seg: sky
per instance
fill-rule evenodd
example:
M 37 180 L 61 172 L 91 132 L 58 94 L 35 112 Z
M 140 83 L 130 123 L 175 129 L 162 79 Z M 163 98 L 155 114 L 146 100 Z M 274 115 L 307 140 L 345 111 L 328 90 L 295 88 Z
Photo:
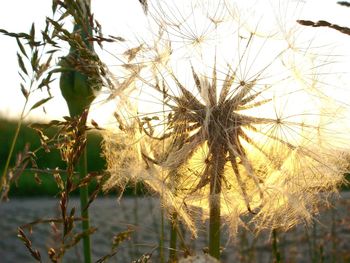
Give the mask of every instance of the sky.
M 119 36 L 126 38 L 131 38 L 139 34 L 146 21 L 141 8 L 137 0 L 120 1 L 110 0 L 92 0 L 92 11 L 97 19 L 103 27 L 104 33 Z M 0 87 L 0 116 L 11 118 L 17 118 L 20 114 L 24 101 L 20 88 L 20 79 L 18 75 L 18 67 L 16 53 L 18 49 L 15 40 L 0 34 L 0 75 L 2 79 Z M 3 4 L 0 10 L 0 28 L 5 29 L 11 32 L 28 32 L 33 22 L 35 23 L 38 32 L 42 27 L 46 16 L 51 16 L 51 1 L 45 0 L 26 1 L 24 0 L 12 0 Z M 350 21 L 348 20 L 350 8 L 342 7 L 336 4 L 336 1 L 330 0 L 305 0 L 303 9 L 302 18 L 310 20 L 324 20 L 341 25 L 350 27 Z M 65 102 L 59 92 L 58 81 L 55 81 L 52 86 L 52 93 L 54 98 L 45 105 L 45 111 L 40 107 L 32 111 L 28 117 L 31 120 L 37 119 L 42 120 L 59 119 L 63 116 L 68 115 L 68 111 Z M 350 68 L 350 63 L 348 47 L 350 46 L 350 36 L 345 36 L 340 33 L 330 29 L 316 29 L 319 34 L 323 34 L 324 38 L 332 43 L 332 54 L 341 54 L 340 58 L 341 64 L 339 71 Z M 101 105 L 97 104 L 92 107 L 90 116 L 95 120 L 100 122 L 108 122 L 107 113 L 113 111 L 114 104 Z M 345 85 L 350 83 L 350 73 L 337 78 L 339 85 Z M 30 99 L 30 106 L 46 95 L 38 93 Z M 114 62 L 110 56 L 106 55 L 105 60 L 106 64 L 112 66 Z M 261 4 L 261 8 L 269 8 L 265 4 L 268 0 L 258 0 L 257 3 Z M 270 16 L 266 15 L 263 21 L 268 21 Z M 287 0 L 293 2 L 297 0 Z M 269 10 L 265 10 L 267 15 Z

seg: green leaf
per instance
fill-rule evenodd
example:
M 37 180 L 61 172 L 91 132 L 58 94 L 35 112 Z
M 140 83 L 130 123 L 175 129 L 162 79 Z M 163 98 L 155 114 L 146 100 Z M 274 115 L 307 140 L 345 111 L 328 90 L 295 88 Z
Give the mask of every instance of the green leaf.
M 30 111 L 36 108 L 37 108 L 42 105 L 54 97 L 49 97 L 44 99 L 43 99 L 35 103 L 30 109 Z
M 18 62 L 19 66 L 22 71 L 28 76 L 28 73 L 25 66 L 22 58 L 20 54 L 18 53 L 17 52 Z

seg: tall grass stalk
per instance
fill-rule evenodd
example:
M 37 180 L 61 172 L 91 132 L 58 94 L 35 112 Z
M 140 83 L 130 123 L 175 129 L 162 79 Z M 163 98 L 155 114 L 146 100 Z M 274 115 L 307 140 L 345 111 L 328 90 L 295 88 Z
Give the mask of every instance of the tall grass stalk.
M 16 130 L 14 136 L 12 140 L 11 146 L 8 154 L 3 173 L 0 182 L 0 196 L 2 200 L 2 193 L 4 189 L 6 193 L 6 190 L 3 188 L 5 188 L 7 183 L 7 175 L 11 158 L 12 158 L 13 153 L 18 137 L 22 124 L 23 124 L 24 114 L 28 101 L 28 100 L 26 97 L 25 103 L 22 110 L 19 120 L 18 119 Z
M 89 110 L 91 104 L 95 97 L 94 88 L 89 80 L 90 76 L 87 75 L 77 70 L 73 63 L 71 64 L 70 60 L 75 60 L 80 63 L 79 59 L 81 54 L 79 52 L 74 46 L 71 46 L 69 54 L 61 63 L 62 66 L 67 68 L 68 72 L 62 72 L 60 80 L 60 86 L 62 94 L 67 103 L 71 117 L 81 116 L 84 112 Z M 91 1 L 89 0 L 83 0 L 79 7 L 81 8 L 80 13 L 84 16 L 75 22 L 73 31 L 79 33 L 87 50 L 93 51 L 93 44 L 87 40 L 92 34 L 92 29 L 89 22 Z M 82 223 L 82 231 L 88 234 L 89 228 L 89 222 L 88 203 L 89 197 L 88 188 L 88 184 L 81 186 L 79 190 L 80 192 L 80 197 L 81 215 L 84 219 Z M 87 263 L 91 263 L 91 252 L 90 235 L 84 234 L 83 240 L 84 262 Z M 87 169 L 86 146 L 80 157 L 78 168 L 80 175 L 80 180 L 84 179 L 87 174 Z M 78 65 L 83 68 L 90 65 Z M 84 131 L 84 136 L 86 136 L 86 131 Z
M 81 209 L 82 225 L 83 232 L 87 232 L 89 230 L 90 226 L 89 220 L 88 201 L 89 197 L 88 190 L 88 185 L 84 185 L 80 187 L 80 203 Z M 83 248 L 85 263 L 90 263 L 92 262 L 91 257 L 91 244 L 90 239 L 88 234 L 85 234 L 83 238 Z M 79 170 L 80 180 L 82 180 L 86 177 L 87 173 L 87 151 L 86 146 L 79 161 Z
M 2 176 L 0 178 L 0 199 L 6 199 L 8 191 L 10 186 L 7 184 L 11 183 L 7 181 L 8 172 L 11 160 L 20 131 L 24 120 L 27 115 L 34 109 L 42 105 L 51 99 L 51 95 L 49 98 L 43 99 L 39 101 L 32 106 L 26 114 L 27 107 L 31 93 L 36 90 L 34 86 L 40 79 L 41 74 L 48 69 L 50 64 L 51 58 L 42 64 L 41 63 L 42 56 L 38 57 L 39 50 L 38 46 L 34 45 L 33 44 L 35 37 L 35 27 L 33 23 L 29 34 L 19 34 L 7 32 L 6 30 L 0 29 L 0 32 L 6 35 L 11 37 L 15 37 L 20 50 L 17 54 L 18 62 L 19 74 L 24 82 L 20 84 L 22 93 L 25 99 L 20 116 L 18 120 L 16 129 L 5 164 Z M 28 57 L 27 50 L 22 43 L 22 40 L 26 40 L 31 52 L 31 56 Z M 24 64 L 23 57 L 25 57 L 31 65 L 31 75 L 29 72 L 28 65 Z M 50 76 L 48 76 L 46 80 L 50 83 Z M 25 84 L 29 84 L 28 90 L 25 88 Z M 39 64 L 42 68 L 39 74 Z M 47 87 L 49 91 L 49 86 L 47 86 Z

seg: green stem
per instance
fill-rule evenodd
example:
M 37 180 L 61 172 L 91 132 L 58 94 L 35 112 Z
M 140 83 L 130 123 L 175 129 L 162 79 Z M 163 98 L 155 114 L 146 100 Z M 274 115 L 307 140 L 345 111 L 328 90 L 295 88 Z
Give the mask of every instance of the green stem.
M 160 263 L 164 263 L 164 210 L 165 209 L 161 208 L 161 225 L 159 244 L 159 251 L 160 259 Z
M 7 175 L 11 158 L 12 158 L 13 153 L 19 134 L 21 127 L 23 122 L 24 114 L 28 101 L 28 99 L 26 99 L 25 103 L 22 109 L 21 116 L 20 114 L 20 118 L 18 121 L 14 137 L 13 138 L 10 149 L 9 154 L 8 154 L 4 169 L 3 174 L 0 181 L 0 198 L 2 197 L 1 194 L 6 186 L 7 182 Z
M 69 58 L 77 58 L 80 54 L 75 46 L 71 44 L 69 53 L 64 61 L 63 59 L 61 65 L 62 66 L 72 69 L 71 70 L 62 72 L 60 79 L 60 88 L 63 96 L 67 103 L 71 117 L 75 117 L 82 116 L 85 110 L 88 110 L 95 96 L 90 82 L 89 84 L 89 76 L 83 71 L 75 70 L 76 66 L 70 62 Z M 85 234 L 83 237 L 83 241 L 84 263 L 91 263 L 91 248 L 90 237 L 88 233 L 89 229 L 88 198 L 89 200 L 88 185 L 80 186 L 80 202 L 82 222 L 82 230 Z M 89 23 L 90 15 L 90 10 L 86 10 L 83 6 L 83 16 L 80 21 L 75 21 L 73 32 L 80 32 L 80 35 L 86 44 L 87 48 L 93 51 L 93 44 L 88 41 L 88 36 L 92 35 L 92 29 Z M 86 178 L 87 172 L 87 150 L 86 146 L 79 161 L 79 169 L 80 179 Z M 91 5 L 91 0 L 81 0 L 80 3 L 84 2 L 89 9 Z M 87 67 L 90 65 L 81 65 Z
M 337 234 L 336 227 L 337 225 L 335 215 L 335 204 L 331 204 L 334 205 L 332 209 L 331 210 L 331 221 L 332 219 L 331 228 L 331 233 L 332 247 L 331 258 L 331 262 L 334 263 L 336 262 L 337 250 Z
M 317 226 L 315 220 L 313 220 L 312 223 L 312 236 L 311 240 L 312 244 L 312 251 L 313 257 L 312 262 L 319 262 L 318 251 L 319 253 L 317 246 Z
M 281 261 L 281 255 L 278 248 L 278 236 L 277 231 L 278 230 L 274 229 L 272 231 L 273 238 L 272 247 L 273 253 L 275 260 L 274 262 L 276 263 L 280 263 Z
M 83 218 L 82 223 L 82 228 L 83 232 L 87 233 L 90 227 L 89 226 L 89 215 L 87 206 L 89 197 L 88 192 L 88 185 L 85 185 L 80 187 L 80 197 L 81 217 Z M 85 263 L 90 263 L 92 262 L 91 257 L 91 250 L 90 235 L 86 234 L 83 238 L 83 242 L 84 260 Z M 80 179 L 83 179 L 87 174 L 87 149 L 85 148 L 81 157 L 80 156 L 79 165 L 79 169 Z
M 209 228 L 209 254 L 213 257 L 219 260 L 220 258 L 220 232 L 221 220 L 220 222 L 221 213 L 220 208 L 221 204 L 220 200 L 221 196 L 221 186 L 224 169 L 225 163 L 225 153 L 221 146 L 215 146 L 212 152 L 213 160 L 211 170 L 210 187 L 209 210 L 210 208 Z
M 10 150 L 6 161 L 5 166 L 2 177 L 0 183 L 0 190 L 5 186 L 7 181 L 6 179 L 10 161 L 13 153 L 16 142 L 18 137 L 22 122 L 23 121 L 19 120 L 17 126 L 14 138 L 13 138 Z
M 136 182 L 135 186 L 134 197 L 134 208 L 135 206 L 134 213 L 134 223 L 137 227 L 139 224 L 139 218 L 138 214 L 139 208 L 138 198 L 137 194 L 138 190 L 138 185 Z M 135 231 L 134 233 L 134 237 L 135 243 L 139 243 L 138 232 L 139 231 Z M 139 247 L 137 246 L 133 246 L 134 254 L 139 254 Z M 128 243 L 130 243 L 129 241 Z
M 170 242 L 169 259 L 169 263 L 176 262 L 177 262 L 177 236 L 178 226 L 177 213 L 175 212 L 173 213 L 172 213 L 170 221 L 171 228 L 170 229 Z
M 221 225 L 220 216 L 220 195 L 218 194 L 216 195 L 211 195 L 210 200 L 210 212 L 209 233 L 209 254 L 213 257 L 219 259 L 220 257 L 220 223 Z

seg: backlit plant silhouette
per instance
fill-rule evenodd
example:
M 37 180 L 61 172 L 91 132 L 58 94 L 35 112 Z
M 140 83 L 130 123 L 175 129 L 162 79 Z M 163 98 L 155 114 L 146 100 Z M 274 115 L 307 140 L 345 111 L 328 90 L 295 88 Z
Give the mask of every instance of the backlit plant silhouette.
M 330 193 L 336 192 L 336 187 L 343 182 L 343 175 L 346 170 L 346 132 L 344 122 L 346 107 L 338 102 L 336 87 L 328 85 L 323 74 L 330 62 L 320 51 L 304 45 L 310 40 L 302 38 L 303 43 L 297 42 L 298 30 L 296 25 L 290 28 L 282 27 L 283 23 L 268 32 L 261 32 L 258 24 L 252 28 L 252 22 L 241 15 L 238 8 L 222 1 L 187 1 L 183 10 L 161 1 L 155 1 L 148 4 L 151 20 L 159 26 L 159 35 L 155 43 L 164 41 L 171 50 L 166 52 L 156 49 L 150 52 L 149 42 L 126 52 L 130 72 L 138 74 L 137 78 L 131 73 L 135 91 L 130 97 L 132 102 L 138 102 L 138 107 L 132 110 L 119 107 L 116 116 L 120 130 L 119 134 L 106 136 L 105 152 L 111 177 L 106 184 L 106 190 L 116 185 L 123 186 L 130 181 L 143 181 L 153 190 L 160 193 L 164 206 L 177 213 L 194 234 L 196 230 L 193 221 L 194 211 L 192 207 L 200 207 L 203 219 L 209 218 L 209 253 L 216 258 L 220 258 L 220 231 L 222 218 L 227 223 L 233 235 L 240 224 L 258 231 L 266 228 L 287 230 L 299 222 L 310 220 L 320 202 L 326 201 Z M 159 59 L 153 54 L 167 54 L 167 59 Z

